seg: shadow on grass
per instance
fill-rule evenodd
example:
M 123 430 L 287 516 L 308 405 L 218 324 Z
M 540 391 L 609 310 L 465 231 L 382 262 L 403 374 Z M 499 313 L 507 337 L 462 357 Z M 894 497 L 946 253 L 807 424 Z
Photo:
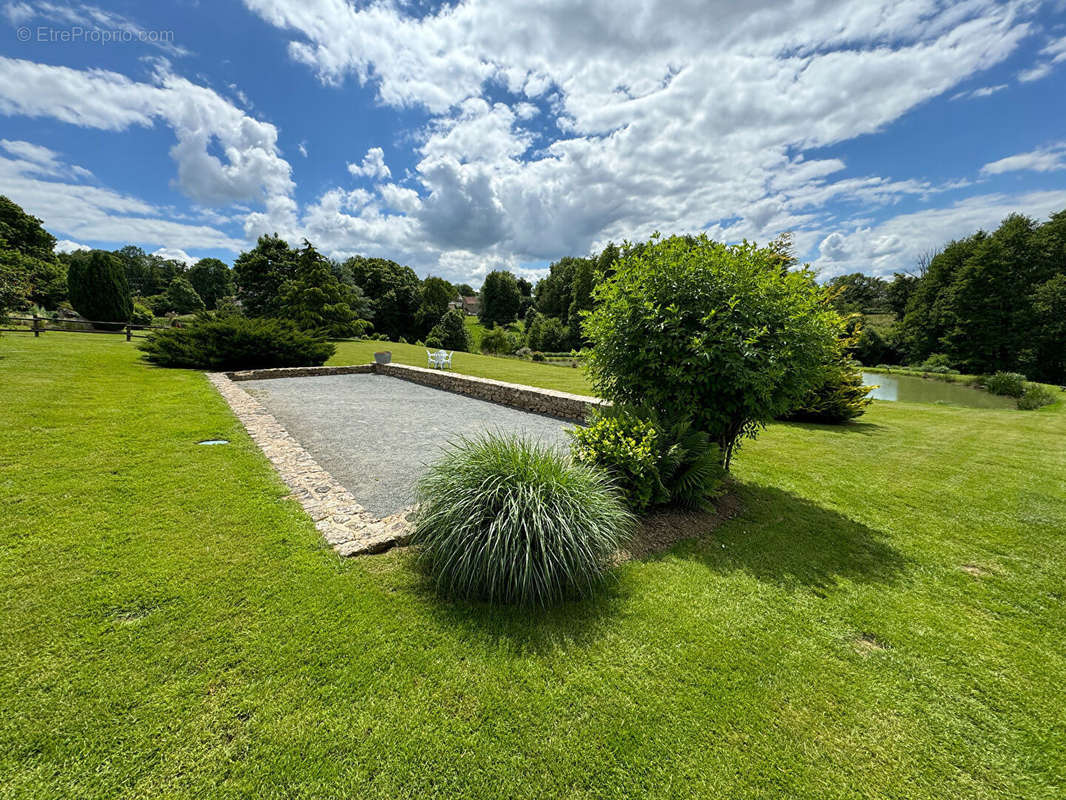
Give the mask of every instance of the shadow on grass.
M 716 530 L 712 536 L 680 545 L 671 552 L 678 557 L 696 559 L 717 573 L 744 572 L 760 580 L 788 588 L 830 589 L 840 580 L 862 583 L 894 583 L 906 567 L 906 559 L 887 540 L 883 534 L 843 515 L 789 492 L 770 487 L 738 484 L 737 489 L 743 511 Z
M 628 597 L 628 588 L 615 573 L 610 573 L 604 583 L 589 596 L 582 599 L 570 599 L 558 605 L 547 608 L 510 606 L 493 606 L 486 602 L 478 602 L 442 597 L 438 594 L 431 579 L 411 558 L 410 567 L 418 577 L 410 589 L 425 602 L 425 606 L 438 623 L 455 633 L 498 647 L 502 646 L 515 652 L 540 655 L 586 645 L 598 638 Z
M 715 529 L 642 560 L 648 562 L 670 559 L 691 559 L 724 577 L 737 572 L 789 589 L 808 589 L 819 595 L 827 594 L 841 580 L 864 583 L 894 583 L 907 566 L 904 558 L 879 532 L 803 498 L 776 488 L 738 484 L 735 488 L 740 499 L 741 512 Z M 603 635 L 632 598 L 635 584 L 613 574 L 602 588 L 586 599 L 570 601 L 549 609 L 501 607 L 438 597 L 430 579 L 412 561 L 411 567 L 419 576 L 411 587 L 441 625 L 479 642 L 540 655 L 587 644 Z
M 849 421 L 845 423 L 822 423 L 806 421 L 789 421 L 779 420 L 775 424 L 793 428 L 816 431 L 820 433 L 839 434 L 875 435 L 885 430 L 885 426 L 869 422 Z

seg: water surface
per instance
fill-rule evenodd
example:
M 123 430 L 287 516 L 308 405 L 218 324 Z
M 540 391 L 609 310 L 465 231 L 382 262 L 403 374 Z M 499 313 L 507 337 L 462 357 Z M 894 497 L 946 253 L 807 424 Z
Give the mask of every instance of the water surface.
M 862 371 L 864 384 L 878 384 L 869 394 L 877 400 L 892 401 L 934 403 L 938 402 L 976 408 L 1009 408 L 1015 406 L 1015 399 L 996 395 L 959 383 L 927 379 L 913 376 Z

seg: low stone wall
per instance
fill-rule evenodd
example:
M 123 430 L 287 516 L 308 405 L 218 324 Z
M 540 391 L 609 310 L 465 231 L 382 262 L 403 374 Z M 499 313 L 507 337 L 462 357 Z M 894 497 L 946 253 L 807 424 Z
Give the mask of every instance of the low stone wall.
M 315 461 L 312 457 L 259 402 L 225 374 L 209 373 L 208 378 L 225 400 L 292 492 L 291 497 L 299 502 L 312 519 L 330 547 L 341 557 L 376 553 L 408 543 L 414 519 L 413 509 L 405 509 L 384 518 L 379 518 L 365 510 L 351 493 Z M 267 369 L 275 377 L 286 377 Z
M 306 377 L 348 374 L 381 374 L 523 410 L 569 420 L 585 421 L 591 409 L 606 403 L 596 398 L 465 375 L 446 370 L 430 369 L 398 364 L 374 364 L 328 367 L 306 367 L 253 370 L 225 373 L 231 381 L 240 381 L 290 377 Z
M 570 420 L 585 421 L 591 409 L 604 403 L 593 397 L 572 394 L 464 375 L 445 370 L 430 369 L 389 363 L 384 365 L 375 365 L 378 373 L 512 407 L 527 411 Z
M 238 371 L 224 373 L 231 381 L 242 381 L 292 377 L 308 377 L 343 374 L 367 374 L 375 372 L 375 364 L 362 364 L 364 365 L 277 368 Z

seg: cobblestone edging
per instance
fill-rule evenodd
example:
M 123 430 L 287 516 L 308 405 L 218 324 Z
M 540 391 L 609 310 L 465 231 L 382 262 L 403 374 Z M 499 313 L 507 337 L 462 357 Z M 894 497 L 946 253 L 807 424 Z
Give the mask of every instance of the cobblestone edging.
M 292 495 L 312 518 L 327 542 L 338 555 L 347 556 L 378 553 L 408 543 L 413 522 L 413 509 L 409 508 L 383 518 L 378 518 L 359 505 L 353 495 L 317 464 L 311 456 L 256 399 L 246 392 L 225 373 L 209 373 L 208 377 L 292 491 Z M 341 368 L 302 368 L 286 372 L 306 374 L 346 374 L 342 372 L 306 372 L 307 369 L 345 370 L 349 372 L 373 372 L 373 369 Z M 242 376 L 264 371 L 251 371 L 234 375 Z
M 334 367 L 279 368 L 225 373 L 232 381 L 255 380 L 288 377 L 306 377 L 323 375 L 376 373 L 414 382 L 424 385 L 528 411 L 570 420 L 584 421 L 592 408 L 606 404 L 597 398 L 543 389 L 460 374 L 445 370 L 430 369 L 390 363 Z

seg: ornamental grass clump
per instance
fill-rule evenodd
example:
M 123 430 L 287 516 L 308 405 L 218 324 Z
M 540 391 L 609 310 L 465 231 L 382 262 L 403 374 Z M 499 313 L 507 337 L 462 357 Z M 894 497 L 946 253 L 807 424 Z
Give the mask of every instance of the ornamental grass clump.
M 419 514 L 411 542 L 420 548 L 420 558 L 441 593 L 453 597 L 503 604 L 546 606 L 571 597 L 586 596 L 599 585 L 619 548 L 631 533 L 636 522 L 604 471 L 572 461 L 556 450 L 518 437 L 483 436 L 455 441 L 438 461 L 431 465 L 417 486 Z

